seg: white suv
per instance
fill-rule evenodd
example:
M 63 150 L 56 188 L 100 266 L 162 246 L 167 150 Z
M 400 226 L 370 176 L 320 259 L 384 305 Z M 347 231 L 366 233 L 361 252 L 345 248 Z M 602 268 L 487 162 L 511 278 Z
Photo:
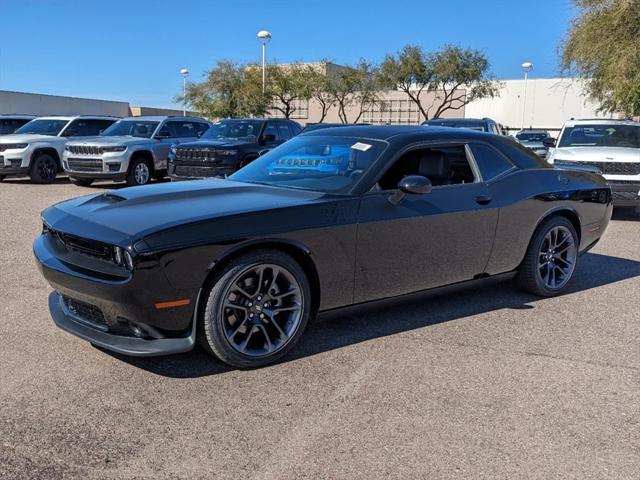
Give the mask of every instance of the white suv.
M 142 116 L 122 119 L 103 132 L 99 137 L 67 142 L 63 156 L 63 166 L 72 181 L 77 185 L 88 186 L 96 179 L 126 180 L 128 185 L 145 185 L 154 175 L 158 180 L 167 174 L 167 158 L 172 145 L 196 140 L 212 125 L 208 121 L 197 117 L 175 116 Z
M 595 167 L 601 172 L 611 186 L 614 206 L 627 207 L 640 207 L 640 123 L 626 120 L 615 120 L 596 119 L 592 120 L 572 120 L 565 123 L 556 142 L 551 139 L 545 140 L 545 144 L 551 147 L 546 160 L 560 168 L 570 168 L 576 166 Z
M 16 130 L 13 134 L 0 136 L 0 181 L 8 176 L 19 175 L 29 175 L 33 183 L 52 183 L 55 179 L 58 172 L 62 170 L 60 162 L 65 144 L 70 137 L 89 137 L 98 135 L 119 119 L 114 117 L 96 116 L 52 116 L 36 118 Z

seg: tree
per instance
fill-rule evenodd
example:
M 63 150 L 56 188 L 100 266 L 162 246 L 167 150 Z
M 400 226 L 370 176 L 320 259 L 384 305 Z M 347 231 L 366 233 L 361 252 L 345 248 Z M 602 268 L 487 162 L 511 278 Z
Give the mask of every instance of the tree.
M 190 108 L 210 118 L 220 118 L 263 115 L 267 112 L 268 103 L 262 92 L 260 72 L 254 67 L 237 64 L 229 60 L 220 60 L 213 69 L 207 72 L 206 80 L 200 83 L 188 83 L 185 97 L 177 97 L 177 101 L 181 102 L 186 101 Z
M 438 118 L 445 112 L 449 110 L 458 110 L 475 100 L 485 98 L 493 98 L 499 94 L 500 83 L 494 80 L 490 72 L 490 63 L 486 56 L 479 50 L 462 48 L 458 46 L 447 45 L 430 55 L 428 61 L 428 67 L 432 72 L 433 77 L 429 85 L 429 91 L 434 92 L 434 101 L 431 106 L 436 108 L 431 118 Z
M 561 67 L 563 72 L 587 79 L 587 90 L 590 97 L 599 103 L 603 112 L 608 113 L 618 112 L 631 116 L 640 116 L 640 0 L 574 0 L 581 13 L 572 23 L 568 35 L 561 48 Z
M 408 45 L 395 55 L 387 55 L 381 66 L 381 75 L 383 83 L 387 88 L 399 88 L 416 104 L 425 119 L 437 118 L 449 110 L 458 110 L 477 99 L 497 96 L 500 84 L 493 79 L 490 72 L 490 64 L 487 58 L 481 51 L 457 46 L 447 45 L 434 52 L 426 52 L 417 46 Z M 427 109 L 424 105 L 420 97 L 424 91 L 431 93 L 433 100 Z M 429 115 L 433 108 L 435 113 Z
M 313 66 L 309 65 L 307 68 L 307 73 L 309 82 L 311 89 L 311 97 L 317 102 L 321 109 L 319 123 L 322 123 L 326 117 L 330 109 L 336 105 L 336 101 L 334 96 L 331 92 L 330 78 L 328 77 L 329 73 L 324 73 L 320 72 Z M 322 64 L 326 65 L 327 61 L 321 61 Z
M 304 66 L 298 63 L 284 65 L 270 64 L 267 69 L 267 96 L 273 100 L 271 108 L 282 113 L 285 118 L 289 119 L 296 109 L 298 101 L 310 99 L 313 93 L 313 79 L 308 69 Z
M 384 87 L 392 89 L 398 88 L 404 92 L 417 106 L 424 118 L 428 120 L 429 116 L 422 103 L 420 98 L 423 91 L 428 88 L 433 79 L 433 72 L 428 68 L 426 55 L 419 46 L 407 45 L 397 54 L 387 54 L 381 65 L 380 72 L 381 83 Z
M 338 115 L 342 123 L 357 123 L 361 118 L 366 110 L 379 102 L 379 96 L 380 84 L 377 68 L 363 59 L 357 65 L 344 67 L 336 73 L 328 77 L 328 90 L 335 103 L 338 107 Z M 357 106 L 356 117 L 350 121 L 348 117 L 348 110 L 353 106 Z

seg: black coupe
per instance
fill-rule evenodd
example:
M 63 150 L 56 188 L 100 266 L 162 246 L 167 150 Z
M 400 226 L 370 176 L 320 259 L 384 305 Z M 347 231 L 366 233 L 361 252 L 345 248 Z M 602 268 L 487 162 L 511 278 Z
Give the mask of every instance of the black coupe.
M 298 342 L 309 320 L 320 313 L 341 312 L 344 307 L 365 306 L 484 281 L 514 277 L 522 288 L 541 297 L 561 294 L 572 277 L 579 256 L 599 241 L 611 217 L 611 191 L 602 176 L 587 171 L 557 170 L 520 145 L 507 138 L 465 129 L 355 126 L 305 133 L 268 152 L 227 179 L 212 179 L 129 188 L 68 200 L 43 211 L 43 231 L 33 245 L 39 268 L 54 290 L 49 299 L 50 312 L 58 327 L 105 348 L 128 355 L 158 355 L 189 351 L 196 341 L 221 360 L 236 367 L 257 367 L 277 360 Z

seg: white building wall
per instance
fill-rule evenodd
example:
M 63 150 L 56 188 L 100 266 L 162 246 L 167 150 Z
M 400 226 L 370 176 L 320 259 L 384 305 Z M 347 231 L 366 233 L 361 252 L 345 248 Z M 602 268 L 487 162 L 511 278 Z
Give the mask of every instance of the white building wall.
M 130 111 L 128 102 L 123 102 L 102 100 L 61 96 L 5 91 L 0 91 L 0 114 L 13 114 L 48 115 L 108 115 L 122 117 L 128 117 Z
M 528 78 L 527 85 L 526 105 L 524 105 L 524 124 L 523 120 L 524 79 L 502 81 L 503 85 L 498 98 L 477 100 L 467 105 L 465 111 L 465 118 L 476 118 L 489 117 L 513 130 L 518 130 L 522 127 L 529 128 L 560 129 L 566 120 L 572 118 L 597 118 L 605 116 L 597 112 L 598 105 L 586 98 L 583 81 L 579 79 L 570 79 L 556 78 L 546 79 Z

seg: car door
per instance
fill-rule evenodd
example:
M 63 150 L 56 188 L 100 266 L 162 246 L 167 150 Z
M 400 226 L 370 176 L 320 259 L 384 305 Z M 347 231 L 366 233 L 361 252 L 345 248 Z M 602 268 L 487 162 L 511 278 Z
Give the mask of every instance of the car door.
M 412 147 L 405 151 L 382 176 L 369 192 L 363 195 L 359 212 L 354 299 L 356 303 L 404 294 L 468 280 L 484 273 L 492 248 L 498 216 L 497 203 L 490 197 L 488 188 L 482 181 L 467 145 L 460 143 Z M 416 195 L 407 194 L 399 204 L 392 204 L 389 200 L 399 180 L 413 174 L 426 176 L 434 183 L 431 193 Z M 466 170 L 447 180 L 446 163 L 453 165 Z M 438 164 L 432 169 L 430 159 Z
M 156 133 L 154 137 L 157 143 L 154 148 L 155 162 L 155 170 L 163 170 L 167 168 L 167 160 L 171 145 L 181 143 L 182 139 L 178 138 L 177 133 L 176 123 L 172 121 L 166 121 Z

